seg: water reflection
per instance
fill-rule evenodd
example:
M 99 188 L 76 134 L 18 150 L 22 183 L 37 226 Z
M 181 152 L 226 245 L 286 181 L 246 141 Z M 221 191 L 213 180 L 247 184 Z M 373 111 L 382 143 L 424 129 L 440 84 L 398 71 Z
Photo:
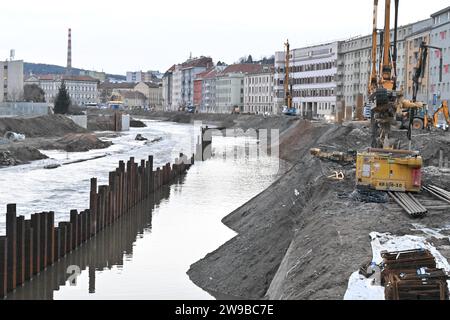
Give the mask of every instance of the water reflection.
M 152 213 L 155 207 L 159 205 L 163 199 L 169 199 L 171 186 L 165 186 L 153 194 L 145 201 L 134 208 L 127 214 L 91 239 L 82 246 L 66 256 L 34 278 L 33 280 L 18 288 L 12 293 L 8 295 L 7 300 L 50 300 L 54 299 L 54 291 L 70 283 L 76 284 L 76 280 L 72 281 L 74 273 L 68 273 L 69 267 L 75 266 L 82 271 L 86 270 L 88 273 L 88 290 L 91 295 L 96 292 L 96 271 L 111 270 L 113 267 L 122 268 L 125 260 L 133 255 L 133 245 L 137 239 L 143 236 L 144 232 L 150 230 L 152 226 Z M 185 177 L 180 177 L 175 184 L 182 184 Z
M 237 299 L 214 293 L 206 292 L 192 283 L 186 273 L 190 265 L 232 238 L 236 233 L 222 224 L 221 219 L 267 188 L 285 168 L 281 166 L 277 157 L 267 157 L 264 152 L 253 158 L 244 148 L 242 157 L 225 156 L 227 148 L 242 147 L 245 141 L 241 139 L 214 137 L 214 158 L 204 162 L 196 162 L 182 179 L 177 183 L 163 189 L 151 199 L 137 208 L 135 213 L 126 216 L 105 230 L 24 286 L 9 295 L 7 299 L 215 299 Z M 81 272 L 77 278 L 77 286 L 70 286 L 67 281 L 72 275 L 66 271 L 72 266 L 79 266 Z M 65 199 L 59 199 L 52 206 L 65 207 Z M 254 146 L 258 141 L 250 141 Z M 101 169 L 99 164 L 96 171 Z

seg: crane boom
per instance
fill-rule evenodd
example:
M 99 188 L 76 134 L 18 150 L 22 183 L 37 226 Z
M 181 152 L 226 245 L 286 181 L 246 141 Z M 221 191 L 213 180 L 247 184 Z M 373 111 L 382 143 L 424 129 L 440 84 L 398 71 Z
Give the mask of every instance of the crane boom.
M 373 22 L 372 43 L 372 51 L 371 55 L 372 63 L 371 71 L 369 80 L 368 91 L 369 96 L 375 92 L 378 82 L 376 66 L 377 58 L 377 32 L 378 34 L 377 27 L 378 5 L 378 0 L 374 0 Z
M 286 49 L 285 66 L 285 78 L 284 82 L 285 98 L 285 103 L 289 110 L 292 106 L 292 97 L 290 93 L 290 48 L 289 39 L 285 44 Z

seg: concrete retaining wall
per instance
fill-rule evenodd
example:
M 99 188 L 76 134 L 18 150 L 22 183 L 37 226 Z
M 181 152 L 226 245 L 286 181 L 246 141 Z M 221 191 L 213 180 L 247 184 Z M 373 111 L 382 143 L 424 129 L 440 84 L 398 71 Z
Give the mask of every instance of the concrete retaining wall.
M 87 129 L 88 125 L 87 115 L 72 115 L 67 117 L 71 119 L 71 120 L 81 127 Z
M 123 114 L 122 117 L 122 131 L 129 131 L 130 129 L 130 115 L 126 114 Z
M 38 116 L 45 115 L 49 114 L 51 104 L 47 103 L 20 102 L 4 102 L 0 104 L 0 117 L 9 116 Z

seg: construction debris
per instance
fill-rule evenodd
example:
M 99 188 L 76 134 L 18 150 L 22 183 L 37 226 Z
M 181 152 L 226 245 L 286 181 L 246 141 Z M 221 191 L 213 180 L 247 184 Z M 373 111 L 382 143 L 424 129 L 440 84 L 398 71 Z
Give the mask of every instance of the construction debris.
M 416 218 L 421 218 L 425 216 L 429 211 L 410 193 L 396 192 L 389 192 L 389 196 L 403 208 L 411 217 Z
M 147 141 L 148 139 L 142 136 L 142 134 L 137 134 L 135 138 L 136 141 Z
M 347 197 L 355 201 L 358 201 L 368 203 L 385 203 L 389 202 L 389 198 L 386 192 L 359 188 L 355 190 Z
M 435 257 L 431 253 L 429 250 L 418 249 L 412 250 L 393 252 L 382 252 L 383 264 L 381 275 L 381 279 L 382 283 L 385 287 L 385 296 L 386 300 L 449 300 L 449 294 L 447 280 L 450 279 L 446 271 L 437 268 Z
M 18 133 L 10 131 L 9 131 L 5 133 L 4 138 L 11 141 L 15 142 L 25 140 L 25 135 L 23 134 Z
M 318 148 L 313 148 L 309 150 L 311 154 L 312 155 L 322 160 L 327 160 L 339 163 L 343 165 L 354 163 L 356 159 L 356 152 L 352 150 L 346 151 L 348 152 L 332 151 L 333 152 L 324 151 Z
M 339 171 L 334 171 L 333 174 L 327 177 L 328 179 L 339 180 L 344 180 L 345 178 L 345 176 L 343 172 L 341 171 L 337 172 Z

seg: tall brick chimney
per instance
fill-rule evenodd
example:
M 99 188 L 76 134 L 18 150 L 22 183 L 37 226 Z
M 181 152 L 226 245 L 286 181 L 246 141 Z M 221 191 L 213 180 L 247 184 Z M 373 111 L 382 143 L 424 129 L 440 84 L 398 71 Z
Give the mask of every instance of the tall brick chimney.
M 69 27 L 68 32 L 68 43 L 67 60 L 67 65 L 66 72 L 69 76 L 71 74 L 72 70 L 72 54 L 71 37 L 71 30 Z

